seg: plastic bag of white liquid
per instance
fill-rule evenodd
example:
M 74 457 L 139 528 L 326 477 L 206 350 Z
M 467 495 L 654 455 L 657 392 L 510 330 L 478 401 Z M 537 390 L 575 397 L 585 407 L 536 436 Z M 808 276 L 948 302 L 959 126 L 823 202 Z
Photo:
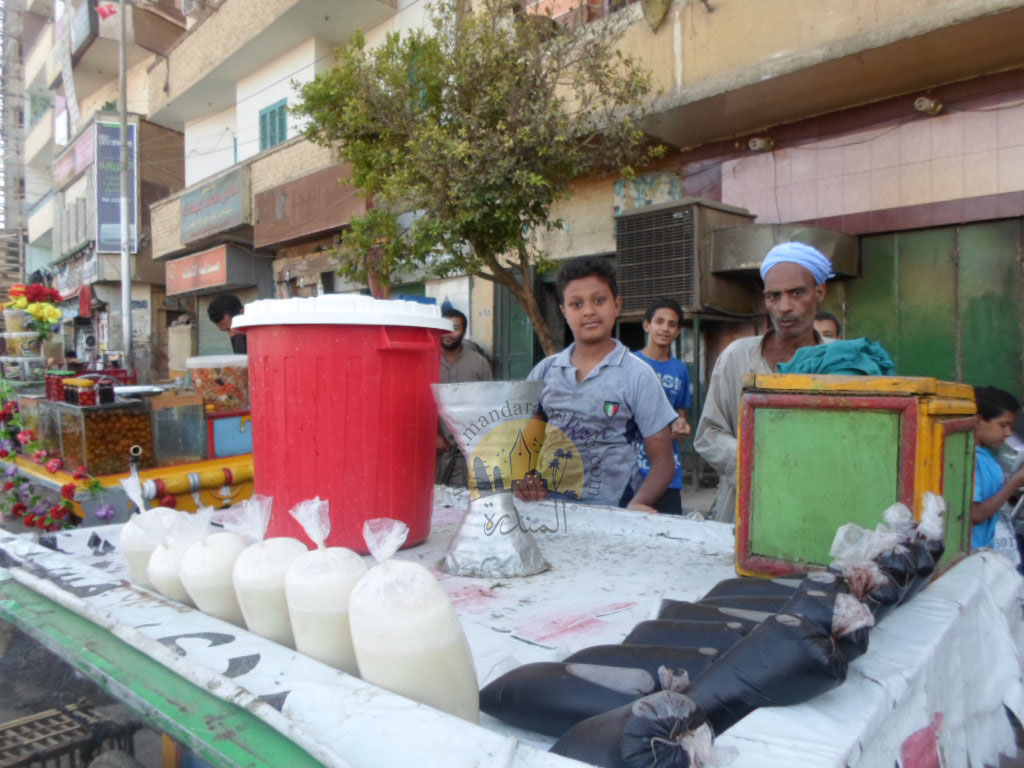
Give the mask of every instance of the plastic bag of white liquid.
M 317 548 L 302 554 L 293 560 L 285 573 L 285 592 L 296 648 L 299 652 L 353 675 L 358 673 L 349 624 L 349 598 L 354 585 L 368 570 L 361 556 L 349 549 L 340 547 L 326 548 L 325 543 L 330 533 L 329 502 L 317 498 L 299 503 L 289 513 L 297 520 Z
M 244 628 L 245 623 L 235 591 L 232 575 L 235 562 L 240 554 L 251 544 L 261 539 L 269 518 L 272 502 L 270 497 L 255 495 L 233 507 L 213 512 L 213 520 L 224 526 L 225 530 L 213 533 L 193 544 L 183 554 L 179 574 L 182 584 L 197 608 L 207 614 Z
M 155 589 L 168 598 L 190 606 L 194 605 L 180 578 L 180 567 L 184 554 L 193 544 L 202 539 L 209 533 L 212 508 L 207 507 L 199 510 L 195 514 L 180 513 L 176 516 L 173 524 L 167 530 L 163 540 L 154 550 L 147 565 L 147 574 Z
M 475 723 L 479 721 L 479 699 L 477 679 L 469 646 L 450 601 L 432 573 L 420 564 L 392 558 L 405 540 L 408 530 L 404 523 L 388 519 L 375 519 L 364 523 L 364 537 L 370 551 L 379 564 L 368 571 L 353 588 L 349 606 L 352 637 L 360 673 L 363 679 L 381 687 Z
M 193 603 L 200 611 L 243 628 L 245 623 L 235 591 L 232 576 L 234 565 L 238 557 L 251 544 L 242 536 L 229 530 L 208 534 L 201 540 L 192 544 L 183 554 L 179 571 L 180 580 Z
M 294 538 L 282 537 L 262 540 L 270 517 L 272 497 L 253 497 L 216 518 L 225 528 L 257 541 L 238 554 L 232 569 L 232 581 L 239 606 L 246 626 L 250 631 L 287 647 L 294 647 L 294 640 L 284 592 L 284 573 L 293 560 L 307 551 L 306 545 Z
M 122 530 L 120 541 L 120 549 L 128 567 L 130 577 L 135 583 L 153 590 L 154 586 L 150 580 L 147 571 L 149 560 L 153 552 L 164 539 L 180 513 L 174 509 L 166 507 L 158 507 L 142 511 L 139 515 L 131 517 Z

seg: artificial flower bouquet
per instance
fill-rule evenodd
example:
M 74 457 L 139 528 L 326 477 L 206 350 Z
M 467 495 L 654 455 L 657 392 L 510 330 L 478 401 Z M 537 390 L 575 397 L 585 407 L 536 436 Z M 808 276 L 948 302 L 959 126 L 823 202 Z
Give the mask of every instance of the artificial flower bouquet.
M 58 290 L 38 283 L 25 285 L 16 283 L 9 290 L 9 301 L 3 305 L 7 332 L 38 332 L 40 340 L 48 338 L 62 319 L 62 311 L 54 305 L 63 300 Z

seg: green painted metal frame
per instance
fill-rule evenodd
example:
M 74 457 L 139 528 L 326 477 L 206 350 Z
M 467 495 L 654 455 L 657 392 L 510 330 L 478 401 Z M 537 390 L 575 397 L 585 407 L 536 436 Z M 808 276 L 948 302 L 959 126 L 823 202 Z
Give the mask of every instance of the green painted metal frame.
M 780 576 L 803 570 L 808 564 L 795 556 L 791 559 L 763 556 L 753 552 L 751 509 L 756 458 L 755 445 L 756 413 L 759 408 L 771 408 L 832 411 L 876 411 L 896 414 L 900 420 L 898 483 L 898 498 L 894 499 L 914 508 L 914 484 L 917 456 L 917 434 L 919 422 L 916 399 L 911 397 L 871 396 L 828 396 L 801 394 L 771 394 L 747 392 L 741 397 L 740 418 L 740 453 L 742 457 L 738 473 L 738 503 L 736 523 L 736 555 L 737 571 L 742 575 Z
M 0 615 L 77 669 L 138 715 L 155 730 L 167 734 L 208 764 L 217 768 L 262 768 L 317 766 L 321 764 L 289 739 L 246 710 L 222 700 L 191 683 L 102 628 L 15 581 L 8 572 L 0 569 Z

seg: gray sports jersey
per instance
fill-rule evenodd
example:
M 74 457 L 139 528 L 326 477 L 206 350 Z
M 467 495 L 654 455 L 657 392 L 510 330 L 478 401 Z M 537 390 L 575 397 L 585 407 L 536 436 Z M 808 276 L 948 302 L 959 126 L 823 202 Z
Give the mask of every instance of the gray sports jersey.
M 540 399 L 540 409 L 550 425 L 557 427 L 570 439 L 583 463 L 582 501 L 617 507 L 631 477 L 635 461 L 634 442 L 650 437 L 672 423 L 677 415 L 666 399 L 660 383 L 654 371 L 615 339 L 615 349 L 579 383 L 576 379 L 576 370 L 571 361 L 575 343 L 558 354 L 544 359 L 530 373 L 528 380 L 543 381 L 545 385 Z

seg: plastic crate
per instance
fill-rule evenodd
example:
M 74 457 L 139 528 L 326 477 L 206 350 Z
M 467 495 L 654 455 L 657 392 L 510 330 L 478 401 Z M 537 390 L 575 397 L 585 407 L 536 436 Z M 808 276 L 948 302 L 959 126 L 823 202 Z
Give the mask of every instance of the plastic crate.
M 0 724 L 0 768 L 25 768 L 29 766 L 44 766 L 48 768 L 83 768 L 102 752 L 113 748 L 134 755 L 133 736 L 142 726 L 140 722 L 115 720 L 87 705 L 72 705 L 41 712 L 26 717 Z

